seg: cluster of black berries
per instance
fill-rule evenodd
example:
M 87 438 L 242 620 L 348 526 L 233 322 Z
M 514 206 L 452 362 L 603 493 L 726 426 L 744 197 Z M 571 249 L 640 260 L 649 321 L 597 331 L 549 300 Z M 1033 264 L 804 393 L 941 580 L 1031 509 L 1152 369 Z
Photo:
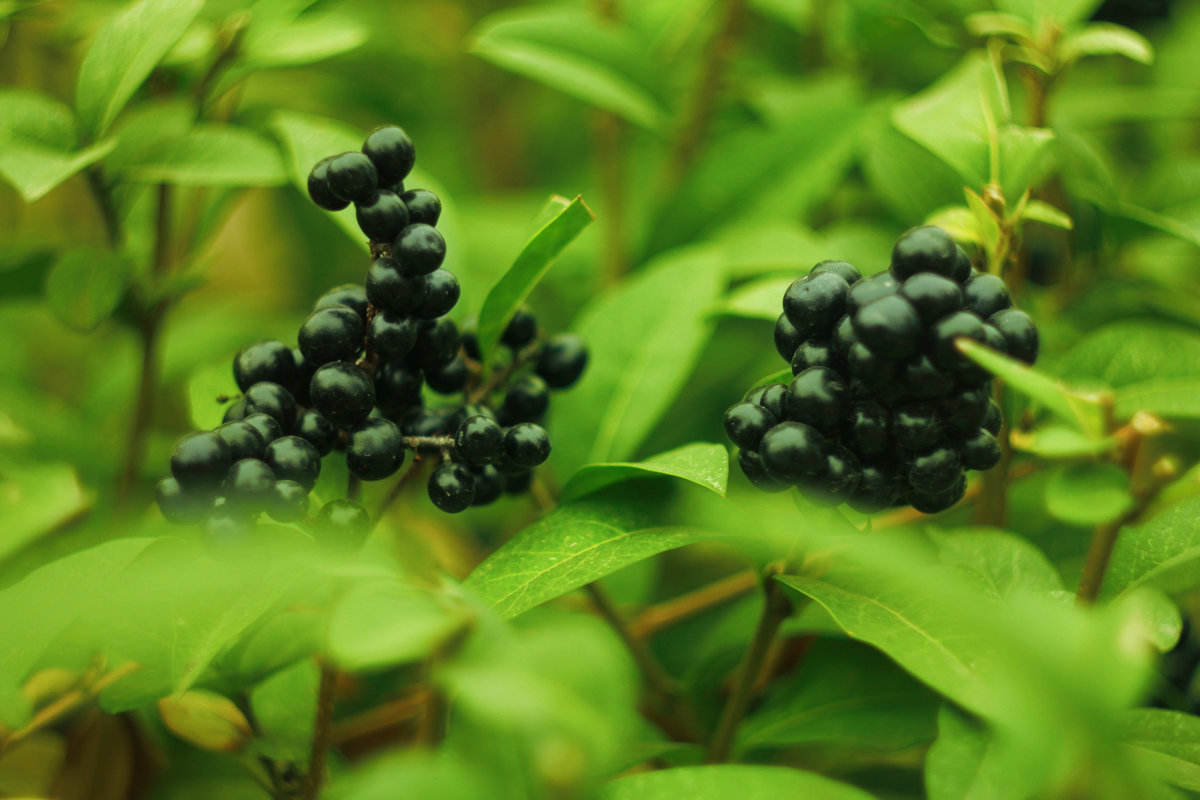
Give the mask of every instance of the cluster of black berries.
M 770 492 L 796 486 L 817 503 L 845 503 L 866 514 L 902 503 L 929 514 L 949 508 L 965 493 L 965 470 L 987 470 L 1002 457 L 996 437 L 1002 425 L 1001 410 L 991 398 L 990 375 L 959 352 L 954 341 L 964 336 L 1032 365 L 1039 347 L 1038 333 L 1030 316 L 1014 307 L 1003 280 L 994 275 L 974 271 L 966 255 L 941 228 L 929 226 L 909 230 L 894 245 L 890 270 L 865 278 L 849 262 L 824 261 L 788 287 L 775 331 L 776 349 L 792 365 L 793 381 L 759 388 L 725 413 L 725 429 L 740 451 L 739 465 L 753 484 Z
M 529 487 L 533 469 L 548 458 L 552 445 L 540 422 L 548 410 L 550 390 L 567 388 L 578 380 L 588 361 L 583 341 L 572 334 L 544 337 L 534 316 L 524 308 L 515 313 L 500 338 L 508 354 L 486 371 L 476 337 L 444 316 L 459 300 L 460 288 L 454 275 L 442 268 L 446 244 L 435 227 L 442 207 L 435 193 L 421 189 L 404 191 L 401 183 L 415 163 L 414 145 L 402 129 L 388 125 L 369 134 L 361 153 L 347 153 L 318 162 L 307 180 L 310 197 L 322 208 L 339 209 L 355 201 L 360 226 L 372 241 L 372 262 L 364 285 L 346 284 L 323 294 L 299 329 L 296 349 L 274 339 L 257 342 L 239 350 L 232 367 L 241 396 L 226 412 L 224 424 L 213 431 L 192 434 L 177 445 L 171 460 L 172 475 L 158 484 L 158 503 L 167 519 L 188 523 L 207 517 L 211 527 L 237 524 L 262 511 L 283 522 L 307 517 L 309 492 L 318 478 L 322 458 L 336 449 L 344 452 L 349 473 L 365 481 L 382 480 L 398 472 L 407 450 L 441 459 L 428 481 L 428 494 L 437 508 L 452 513 L 493 502 L 503 493 L 521 493 Z M 336 500 L 321 510 L 329 523 L 346 527 L 360 524 L 361 506 Z M 433 409 L 425 405 L 423 387 L 440 395 L 457 395 L 459 401 Z

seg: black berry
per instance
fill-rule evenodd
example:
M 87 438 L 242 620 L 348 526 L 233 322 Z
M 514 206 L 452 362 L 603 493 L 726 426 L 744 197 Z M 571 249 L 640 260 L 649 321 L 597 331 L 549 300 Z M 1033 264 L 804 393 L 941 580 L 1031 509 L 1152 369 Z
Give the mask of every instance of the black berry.
M 863 279 L 853 285 L 848 292 L 846 308 L 847 313 L 853 315 L 857 310 L 878 299 L 898 293 L 901 284 L 890 272 L 883 272 Z
M 783 300 L 784 312 L 802 338 L 807 338 L 814 335 L 827 335 L 845 311 L 849 285 L 839 276 L 831 271 L 801 278 L 791 284 L 786 291 Z
M 270 417 L 277 422 L 283 432 L 289 432 L 294 426 L 297 414 L 297 407 L 294 397 L 283 386 L 270 382 L 259 382 L 247 389 L 244 396 L 247 415 L 262 413 Z
M 1000 311 L 988 318 L 988 322 L 998 330 L 1006 339 L 1008 355 L 1027 364 L 1032 364 L 1036 361 L 1039 350 L 1039 334 L 1033 321 L 1025 311 L 1010 308 Z
M 338 438 L 338 430 L 325 416 L 315 409 L 307 409 L 300 414 L 297 423 L 295 433 L 310 442 L 317 450 L 321 456 L 328 455 L 333 449 Z
M 846 501 L 857 488 L 861 479 L 861 467 L 857 458 L 848 448 L 834 441 L 826 444 L 826 455 L 824 468 L 813 478 L 805 482 L 804 488 L 808 497 L 816 502 L 826 505 L 836 505 Z
M 791 360 L 791 368 L 794 375 L 812 367 L 833 367 L 836 361 L 831 347 L 827 339 L 809 339 L 800 344 L 796 349 Z
M 348 499 L 339 498 L 330 501 L 321 508 L 317 516 L 317 523 L 327 532 L 353 542 L 365 537 L 370 531 L 371 526 L 370 517 L 361 505 Z
M 940 403 L 940 415 L 947 427 L 960 433 L 971 433 L 985 421 L 990 401 L 988 393 L 982 388 L 968 388 L 959 390 L 945 396 Z
M 366 278 L 365 293 L 371 304 L 382 310 L 390 311 L 399 314 L 412 314 L 424 301 L 427 288 L 424 276 L 407 276 L 402 273 L 396 261 L 392 258 L 381 256 L 373 261 Z
M 533 478 L 533 474 L 532 470 L 523 470 L 504 472 L 499 471 L 504 482 L 504 492 L 511 495 L 522 494 L 528 491 L 532 483 Z
M 780 421 L 770 412 L 761 406 L 748 402 L 742 402 L 732 406 L 725 412 L 724 419 L 725 430 L 730 439 L 735 445 L 744 450 L 757 450 L 766 432 Z
M 494 420 L 482 415 L 476 415 L 463 420 L 457 428 L 455 435 L 455 451 L 458 456 L 469 464 L 476 465 L 490 464 L 501 456 L 504 450 L 504 433 L 499 424 Z
M 536 364 L 535 371 L 551 388 L 558 389 L 568 388 L 577 382 L 585 369 L 588 361 L 588 350 L 582 338 L 573 334 L 560 334 L 547 339 Z M 463 344 L 465 350 L 467 343 L 464 335 Z
M 263 435 L 252 425 L 244 421 L 237 421 L 223 424 L 214 430 L 215 434 L 223 440 L 229 448 L 231 460 L 235 462 L 244 459 L 256 459 L 261 458 L 268 443 Z
M 399 361 L 385 361 L 378 366 L 375 373 L 376 402 L 380 409 L 390 413 L 414 406 L 421 401 L 421 391 L 423 384 L 422 372 Z
M 246 415 L 246 404 L 244 398 L 240 398 L 227 408 L 223 416 L 222 422 L 227 423 L 242 420 Z
M 272 494 L 266 510 L 269 515 L 277 521 L 285 523 L 299 521 L 307 516 L 309 505 L 309 498 L 308 491 L 300 484 L 292 480 L 281 480 L 275 482 Z
M 503 331 L 500 342 L 513 350 L 519 350 L 532 342 L 537 335 L 538 325 L 536 317 L 526 309 L 517 309 Z
M 787 390 L 786 406 L 788 419 L 807 424 L 827 434 L 837 431 L 848 403 L 848 386 L 837 372 L 827 367 L 812 367 L 795 376 Z
M 878 392 L 895 379 L 897 364 L 873 351 L 863 344 L 857 343 L 850 348 L 845 357 L 846 371 L 851 378 L 860 381 L 867 386 Z
M 951 277 L 960 285 L 964 285 L 969 279 L 972 273 L 972 266 L 970 258 L 962 248 L 958 246 L 957 250 L 954 271 Z
M 367 315 L 367 308 L 368 302 L 365 289 L 362 285 L 351 283 L 337 286 L 321 295 L 314 305 L 313 310 L 335 306 L 345 306 L 354 310 L 365 322 Z
M 361 368 L 351 363 L 340 361 L 324 365 L 315 372 L 310 387 L 310 394 L 314 407 L 336 426 L 346 428 L 357 424 L 367 417 L 375 403 L 375 386 L 370 376 Z
M 522 468 L 532 468 L 544 463 L 550 455 L 551 445 L 547 432 L 539 425 L 527 422 L 514 425 L 504 433 L 504 455 L 515 465 Z
M 472 468 L 471 472 L 474 479 L 474 494 L 471 505 L 476 507 L 488 505 L 496 500 L 503 494 L 505 487 L 505 478 L 493 465 L 485 465 L 481 467 Z
M 960 454 L 963 467 L 974 470 L 986 470 L 990 469 L 998 464 L 1002 455 L 1000 446 L 995 436 L 981 428 L 972 435 L 965 439 L 960 449 Z
M 424 370 L 433 370 L 442 367 L 453 361 L 459 351 L 459 337 L 457 325 L 449 318 L 441 318 L 435 321 L 424 320 L 418 326 L 418 336 L 411 359 Z
M 431 474 L 428 485 L 428 493 L 431 500 L 437 508 L 448 513 L 457 513 L 463 511 L 471 505 L 475 492 L 475 480 L 470 470 L 462 464 L 448 463 L 440 466 Z
M 400 430 L 396 424 L 390 420 L 378 418 L 368 418 L 351 432 L 349 443 L 346 449 L 346 464 L 352 474 L 366 481 L 381 480 L 395 473 L 403 463 L 404 453 Z
M 435 226 L 439 220 L 442 209 L 441 201 L 436 194 L 426 189 L 413 189 L 402 193 L 401 198 L 408 209 L 411 223 L 420 223 Z
M 329 161 L 326 168 L 328 184 L 334 196 L 346 201 L 358 202 L 368 199 L 376 189 L 378 184 L 377 170 L 371 160 L 361 153 L 348 152 L 332 157 Z
M 894 481 L 887 471 L 877 466 L 867 465 L 862 467 L 859 484 L 856 490 L 846 501 L 849 506 L 860 513 L 872 514 L 887 508 L 894 503 L 897 493 Z
M 763 436 L 759 451 L 768 475 L 776 481 L 793 484 L 814 476 L 824 467 L 825 459 L 824 439 L 816 429 L 800 422 L 786 421 L 776 425 Z
M 318 207 L 331 211 L 339 211 L 349 206 L 349 201 L 335 195 L 329 183 L 328 168 L 334 157 L 327 157 L 316 164 L 311 171 L 307 180 L 307 190 L 310 198 Z
M 263 413 L 256 413 L 252 414 L 247 414 L 242 421 L 256 429 L 262 436 L 266 445 L 283 435 L 283 429 L 275 419 L 267 414 Z
M 421 303 L 413 312 L 415 316 L 428 319 L 439 317 L 449 312 L 458 302 L 461 291 L 458 280 L 450 271 L 440 268 L 425 276 L 426 289 L 425 295 Z
M 274 340 L 262 340 L 242 348 L 235 357 L 233 364 L 233 372 L 238 388 L 244 391 L 254 384 L 263 381 L 269 381 L 287 386 L 293 381 L 295 370 L 295 365 L 291 349 L 281 342 Z
M 960 336 L 984 343 L 986 339 L 982 320 L 977 316 L 964 310 L 950 315 L 938 321 L 931 330 L 931 344 L 933 361 L 941 368 L 952 374 L 956 374 L 965 371 L 972 371 L 973 363 L 958 351 L 955 342 Z
M 955 383 L 954 378 L 941 370 L 925 355 L 921 354 L 906 363 L 900 375 L 900 379 L 905 392 L 916 399 L 929 399 L 944 396 L 954 388 Z
M 192 433 L 178 442 L 171 455 L 170 466 L 173 477 L 186 491 L 215 491 L 220 485 L 231 463 L 230 449 L 224 440 L 216 434 L 211 432 Z
M 446 250 L 445 242 L 441 234 L 431 225 L 420 223 L 407 225 L 395 238 L 393 249 L 393 257 L 399 266 L 401 273 L 407 276 L 425 275 L 438 269 L 444 261 Z
M 932 272 L 951 278 L 957 273 L 958 249 L 952 238 L 943 229 L 933 226 L 923 226 L 906 231 L 895 244 L 892 255 L 891 270 L 900 281 L 920 272 Z
M 424 374 L 426 384 L 434 392 L 445 395 L 456 394 L 464 389 L 469 376 L 469 371 L 464 360 L 460 358 L 454 358 L 449 363 L 437 368 L 426 370 Z
M 356 203 L 356 220 L 361 231 L 370 239 L 377 242 L 391 242 L 409 223 L 408 209 L 397 194 L 382 188 L 364 200 Z
M 321 464 L 320 455 L 316 448 L 305 439 L 295 435 L 282 437 L 269 444 L 263 459 L 279 480 L 294 480 L 310 492 L 319 477 Z
M 434 410 L 422 407 L 411 409 L 402 419 L 400 425 L 402 432 L 405 436 L 418 437 L 430 437 L 442 435 L 446 429 L 446 420 Z
M 381 185 L 391 185 L 401 181 L 410 173 L 415 163 L 415 148 L 411 139 L 403 129 L 395 125 L 388 125 L 377 128 L 368 135 L 362 147 L 362 152 L 370 159 L 378 173 L 378 180 Z
M 881 404 L 873 400 L 863 400 L 854 405 L 846 421 L 846 438 L 852 448 L 863 457 L 886 453 L 891 447 L 890 424 L 890 414 Z
M 853 317 L 854 330 L 861 342 L 872 351 L 888 358 L 905 358 L 915 354 L 920 349 L 921 320 L 911 303 L 899 295 L 888 295 L 875 300 L 860 308 Z
M 518 422 L 534 422 L 540 419 L 548 409 L 550 400 L 548 387 L 543 379 L 535 375 L 526 375 L 510 385 L 506 392 L 499 416 Z
M 963 307 L 963 289 L 951 278 L 932 273 L 917 273 L 903 282 L 898 293 L 907 300 L 917 312 L 923 322 L 929 323 L 956 311 Z
M 275 488 L 276 477 L 272 470 L 264 461 L 254 458 L 244 458 L 233 463 L 228 472 L 223 485 L 223 494 L 231 505 L 252 512 L 263 511 L 270 502 Z
M 747 397 L 747 401 L 760 405 L 781 421 L 786 420 L 786 395 L 787 387 L 782 384 L 771 384 L 754 391 Z
M 908 475 L 911 486 L 918 491 L 929 494 L 936 494 L 950 489 L 962 475 L 962 463 L 957 451 L 949 447 L 938 447 L 917 455 L 913 458 Z
M 1003 416 L 1002 411 L 999 405 L 993 401 L 989 401 L 983 422 L 981 424 L 981 428 L 994 436 L 998 436 L 1003 424 Z
M 908 491 L 904 493 L 904 500 L 918 511 L 928 514 L 932 514 L 947 510 L 960 500 L 964 496 L 966 484 L 965 476 L 960 474 L 956 482 L 949 488 L 940 492 L 929 493 L 910 487 Z
M 207 514 L 210 504 L 209 495 L 185 491 L 173 476 L 159 480 L 155 490 L 156 502 L 164 518 L 173 523 L 180 524 L 188 524 L 198 522 Z
M 364 330 L 364 320 L 351 308 L 341 305 L 333 305 L 313 311 L 303 323 L 298 333 L 298 346 L 308 363 L 317 367 L 334 361 L 355 359 L 363 346 Z
M 932 446 L 941 439 L 941 425 L 936 406 L 928 402 L 916 402 L 899 407 L 892 413 L 892 435 L 897 445 L 908 450 L 923 450 Z
M 774 340 L 776 348 L 782 358 L 790 362 L 796 349 L 802 342 L 804 338 L 788 318 L 786 314 L 781 314 L 777 319 L 774 329 Z
M 975 273 L 965 284 L 963 293 L 964 297 L 963 308 L 985 319 L 1012 305 L 1010 294 L 1003 280 L 998 276 L 987 273 Z
M 777 481 L 769 475 L 759 452 L 754 450 L 741 450 L 738 456 L 739 465 L 745 475 L 752 485 L 761 490 L 769 492 L 782 492 L 790 488 L 790 484 Z
M 810 275 L 817 275 L 828 272 L 835 274 L 842 278 L 848 285 L 852 285 L 862 278 L 861 274 L 858 269 L 848 262 L 842 261 L 829 260 L 820 262 L 810 270 Z
M 380 311 L 374 316 L 369 327 L 368 340 L 371 349 L 383 358 L 391 358 L 405 355 L 412 350 L 417 338 L 417 323 L 413 318 L 388 311 Z

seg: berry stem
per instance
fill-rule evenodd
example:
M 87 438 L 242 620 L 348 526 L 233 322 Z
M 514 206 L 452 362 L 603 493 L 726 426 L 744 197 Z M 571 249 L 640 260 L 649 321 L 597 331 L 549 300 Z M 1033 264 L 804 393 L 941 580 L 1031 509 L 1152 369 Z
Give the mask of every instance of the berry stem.
M 493 391 L 505 385 L 510 377 L 536 357 L 543 345 L 542 339 L 540 335 L 522 350 L 518 352 L 507 366 L 491 375 L 487 380 L 483 381 L 467 392 L 465 398 L 465 403 L 475 403 L 484 400 Z
M 446 435 L 448 436 L 404 436 L 400 438 L 403 445 L 416 451 L 426 450 L 427 451 L 432 450 L 443 451 L 454 446 L 455 442 L 455 437 Z
M 706 763 L 721 763 L 728 760 L 733 748 L 738 728 L 753 696 L 769 652 L 779 628 L 792 611 L 792 604 L 779 583 L 774 580 L 774 575 L 780 570 L 776 567 L 767 569 L 763 574 L 764 588 L 764 605 L 754 635 L 739 671 L 737 682 L 725 705 L 717 728 L 710 742 L 705 759 Z
M 326 757 L 331 738 L 337 679 L 337 668 L 322 658 L 320 665 L 320 679 L 317 707 L 309 768 L 303 794 L 303 800 L 315 800 L 319 797 L 324 778 Z
M 390 507 L 400 496 L 407 485 L 421 470 L 423 463 L 419 460 L 415 460 L 413 464 L 401 474 L 389 492 L 381 502 L 372 518 L 372 529 L 377 526 Z
M 349 474 L 347 482 L 346 498 L 355 502 L 361 502 L 362 498 L 363 490 L 362 480 L 354 474 Z

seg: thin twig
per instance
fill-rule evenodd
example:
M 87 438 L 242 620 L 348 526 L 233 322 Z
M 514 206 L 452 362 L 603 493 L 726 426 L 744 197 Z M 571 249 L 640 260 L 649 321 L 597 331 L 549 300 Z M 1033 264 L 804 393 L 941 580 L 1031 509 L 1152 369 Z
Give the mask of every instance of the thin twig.
M 0 737 L 0 753 L 34 733 L 52 725 L 96 697 L 111 685 L 142 668 L 139 664 L 129 662 L 100 677 L 89 685 L 75 689 L 64 694 L 38 711 L 26 725 Z
M 373 527 L 378 525 L 389 508 L 400 496 L 407 483 L 420 471 L 423 465 L 418 458 L 401 475 L 377 508 L 373 518 Z
M 475 403 L 484 399 L 493 391 L 506 384 L 508 380 L 513 374 L 526 365 L 539 353 L 542 346 L 542 340 L 540 336 L 515 355 L 507 366 L 491 375 L 489 379 L 483 382 L 468 393 L 465 398 L 466 403 Z
M 677 694 L 679 688 L 677 682 L 665 669 L 651 651 L 644 638 L 636 636 L 605 588 L 596 581 L 584 587 L 596 609 L 627 647 L 651 690 L 662 698 L 670 698 Z
M 412 720 L 421 714 L 426 704 L 426 694 L 430 691 L 428 687 L 420 686 L 409 694 L 336 723 L 333 727 L 332 742 L 338 746 L 353 740 L 365 738 Z
M 630 633 L 639 640 L 649 638 L 660 630 L 682 622 L 718 605 L 728 602 L 749 592 L 758 585 L 758 573 L 754 570 L 745 570 L 683 595 L 648 607 L 630 623 Z
M 320 794 L 321 787 L 324 781 L 325 765 L 332 734 L 334 709 L 338 671 L 332 664 L 322 659 L 320 663 L 320 680 L 312 746 L 308 772 L 303 795 L 304 800 L 316 800 Z

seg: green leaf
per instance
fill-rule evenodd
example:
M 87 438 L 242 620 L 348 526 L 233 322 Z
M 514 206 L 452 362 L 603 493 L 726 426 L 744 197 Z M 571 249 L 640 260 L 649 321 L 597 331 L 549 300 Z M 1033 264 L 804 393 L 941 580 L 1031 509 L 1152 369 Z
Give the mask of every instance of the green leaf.
M 103 134 L 134 93 L 190 26 L 203 6 L 202 0 L 139 0 L 106 22 L 97 34 L 81 64 L 75 94 L 76 109 L 87 131 L 95 138 Z
M 569 427 L 557 429 L 552 463 L 568 474 L 586 463 L 628 461 L 673 402 L 689 377 L 712 331 L 705 312 L 724 288 L 721 266 L 711 249 L 686 249 L 665 254 L 617 288 L 597 298 L 585 308 L 573 327 L 588 344 L 590 353 L 588 371 L 579 385 L 556 401 L 556 413 L 572 421 Z
M 974 223 L 977 239 L 983 247 L 989 263 L 995 259 L 995 255 L 1000 239 L 1000 222 L 985 202 L 980 194 L 970 188 L 964 188 L 964 195 Z
M 498 344 L 501 336 L 513 314 L 547 272 L 558 256 L 594 220 L 594 214 L 578 195 L 574 200 L 568 202 L 561 198 L 552 199 L 552 204 L 559 207 L 554 215 L 531 237 L 513 263 L 487 294 L 480 313 L 478 325 L 479 345 L 486 361 Z
M 0 562 L 34 542 L 47 533 L 79 517 L 92 505 L 93 493 L 84 489 L 74 468 L 65 464 L 31 464 L 9 465 L 0 463 L 0 519 L 4 519 L 4 532 L 0 539 Z M 5 420 L 5 415 L 0 411 L 0 424 Z
M 1094 22 L 1078 30 L 1068 32 L 1061 40 L 1059 46 L 1060 59 L 1068 63 L 1088 55 L 1120 55 L 1143 64 L 1152 64 L 1154 57 L 1153 48 L 1149 41 L 1139 33 L 1129 28 L 1112 23 L 1102 22 Z
M 480 787 L 480 781 L 475 778 L 478 767 L 443 751 L 409 751 L 391 752 L 363 763 L 350 770 L 340 770 L 333 775 L 329 787 L 322 795 L 330 800 L 383 800 L 387 798 L 437 798 L 441 800 L 477 800 L 488 795 Z
M 1117 444 L 1115 438 L 1110 436 L 1098 439 L 1089 438 L 1073 427 L 1052 424 L 1040 427 L 1031 432 L 1010 431 L 1010 441 L 1014 449 L 1034 454 L 1046 460 L 1067 460 L 1099 457 L 1112 452 Z
M 664 524 L 656 492 L 631 493 L 609 490 L 560 507 L 507 542 L 472 572 L 464 583 L 505 618 L 511 618 L 542 603 L 570 592 L 631 564 L 662 552 L 717 537 L 713 532 Z
M 925 224 L 943 228 L 954 239 L 959 242 L 982 243 L 978 222 L 971 208 L 964 205 L 951 205 L 939 209 L 925 219 Z
M 807 744 L 835 744 L 878 750 L 898 750 L 934 739 L 935 718 L 940 702 L 936 696 L 876 651 L 851 641 L 819 638 L 805 654 L 803 670 L 781 680 L 787 682 L 763 699 L 760 707 L 739 727 L 739 750 Z
M 1066 421 L 1072 423 L 1091 438 L 1100 438 L 1104 433 L 1103 420 L 1099 406 L 1095 399 L 1074 393 L 1059 382 L 1036 370 L 973 341 L 961 339 L 956 343 L 961 352 L 991 372 L 1011 387 L 1037 401 Z
M 997 745 L 984 725 L 950 704 L 945 704 L 938 716 L 938 737 L 928 752 L 925 765 L 925 784 L 929 800 L 959 800 L 970 797 L 974 800 L 1021 800 L 1036 794 L 1037 782 L 1034 772 L 1036 764 L 1022 759 L 1020 754 Z
M 1044 201 L 1035 199 L 1027 201 L 1021 214 L 1022 220 L 1031 220 L 1065 230 L 1073 230 L 1073 223 L 1069 215 Z
M 328 650 L 339 665 L 348 670 L 367 670 L 419 661 L 427 657 L 471 621 L 465 611 L 449 606 L 438 594 L 422 588 L 404 585 L 394 580 L 358 583 L 336 604 L 329 622 Z
M 1008 36 L 1017 40 L 1028 40 L 1033 38 L 1034 34 L 1032 26 L 1025 20 L 1020 17 L 1009 14 L 993 12 L 976 12 L 967 16 L 964 21 L 965 28 L 973 35 L 982 37 L 991 36 Z
M 251 702 L 260 736 L 256 736 L 254 744 L 256 750 L 271 758 L 284 761 L 305 762 L 311 755 L 311 743 L 315 722 L 320 671 L 315 659 L 305 659 L 274 675 L 255 686 L 251 695 Z
M 1118 215 L 1137 222 L 1195 245 L 1200 246 L 1200 226 L 1194 222 L 1177 219 L 1160 212 L 1140 207 L 1131 203 L 1119 203 L 1111 210 Z
M 228 403 L 217 402 L 219 397 L 232 397 L 240 394 L 227 359 L 220 362 L 198 368 L 188 379 L 188 404 L 190 420 L 195 428 L 201 430 L 211 430 L 222 423 Z
M 1130 627 L 1131 637 L 1136 635 L 1160 653 L 1168 653 L 1178 644 L 1182 631 L 1183 621 L 1179 606 L 1163 592 L 1155 588 L 1143 586 L 1121 595 L 1115 601 L 1131 618 L 1135 622 Z
M 1200 378 L 1163 378 L 1131 384 L 1117 390 L 1115 412 L 1119 418 L 1127 418 L 1141 410 L 1171 419 L 1200 419 Z
M 475 33 L 470 48 L 471 52 L 500 67 L 532 79 L 622 117 L 636 125 L 652 130 L 664 129 L 669 117 L 661 87 L 663 70 L 651 60 L 647 43 L 640 41 L 633 30 L 579 10 L 543 6 L 499 12 L 489 16 Z
M 1047 19 L 1069 24 L 1086 19 L 1101 5 L 1103 0 L 998 0 L 996 4 L 999 9 L 1025 19 L 1040 28 Z
M 604 800 L 677 800 L 682 797 L 691 800 L 727 800 L 736 796 L 740 800 L 778 800 L 782 798 L 810 798 L 822 800 L 871 800 L 872 795 L 848 784 L 840 783 L 816 774 L 789 767 L 770 766 L 713 765 L 712 766 L 680 767 L 620 777 L 607 784 L 600 796 Z
M 250 130 L 226 124 L 201 124 L 179 137 L 163 139 L 136 153 L 130 160 L 113 165 L 114 171 L 128 180 L 144 182 L 163 182 L 192 186 L 274 186 L 286 182 L 287 174 L 277 148 L 269 140 Z
M 125 254 L 98 248 L 84 248 L 69 251 L 54 265 L 47 277 L 46 298 L 49 308 L 62 323 L 76 330 L 84 332 L 91 331 L 114 312 L 124 296 L 132 280 L 133 265 Z
M 961 567 L 980 579 L 988 592 L 1000 599 L 1022 590 L 1045 596 L 1062 590 L 1062 580 L 1057 570 L 1040 550 L 1024 538 L 1004 531 L 985 529 L 958 529 L 949 533 L 930 530 L 929 534 L 938 547 L 940 563 Z
M 1046 484 L 1046 505 L 1049 512 L 1054 518 L 1069 524 L 1086 527 L 1116 519 L 1132 506 L 1133 498 L 1129 488 L 1129 476 L 1117 465 L 1106 462 L 1085 462 L 1061 466 L 1053 472 Z
M 1171 784 L 1190 791 L 1200 791 L 1200 717 L 1173 710 L 1142 708 L 1129 711 L 1122 737 L 1124 746 L 1132 749 L 1146 769 Z
M 1038 188 L 1043 183 L 1054 166 L 1054 133 L 1049 130 L 1007 124 L 1000 127 L 998 133 L 998 151 L 999 183 L 1006 198 L 1019 198 L 1028 191 Z
M 879 120 L 865 130 L 861 138 L 859 154 L 866 179 L 871 190 L 885 205 L 893 216 L 900 220 L 914 220 L 923 219 L 936 210 L 962 200 L 963 183 L 956 171 L 927 149 L 898 130 L 888 120 Z
M 782 298 L 786 289 L 793 282 L 794 277 L 772 277 L 750 282 L 739 287 L 729 294 L 728 298 L 712 311 L 725 315 L 766 320 L 773 322 L 779 317 L 782 309 Z
M 282 26 L 251 26 L 245 42 L 245 58 L 248 69 L 274 68 L 310 64 L 356 49 L 368 40 L 368 31 L 363 23 L 345 14 L 333 12 L 319 15 L 306 16 Z
M 78 135 L 76 121 L 70 109 L 57 101 L 38 92 L 19 88 L 0 89 L 0 172 L 18 191 L 27 202 L 34 202 L 77 172 L 104 157 L 116 144 L 109 139 L 82 150 L 76 150 Z
M 668 476 L 691 482 L 724 497 L 727 485 L 729 469 L 729 456 L 724 446 L 711 443 L 693 443 L 651 457 L 641 462 L 631 463 L 606 463 L 586 465 L 572 476 L 562 490 L 562 501 L 568 502 L 616 483 L 645 477 Z
M 1195 329 L 1161 320 L 1142 319 L 1120 321 L 1106 325 L 1088 334 L 1071 348 L 1058 363 L 1058 370 L 1066 379 L 1097 380 L 1112 387 L 1121 387 L 1157 379 L 1200 378 L 1200 338 Z
M 1123 529 L 1115 545 L 1103 588 L 1103 596 L 1111 597 L 1139 586 L 1154 586 L 1172 595 L 1182 594 L 1200 586 L 1200 498 L 1192 497 L 1166 509 L 1139 526 Z

